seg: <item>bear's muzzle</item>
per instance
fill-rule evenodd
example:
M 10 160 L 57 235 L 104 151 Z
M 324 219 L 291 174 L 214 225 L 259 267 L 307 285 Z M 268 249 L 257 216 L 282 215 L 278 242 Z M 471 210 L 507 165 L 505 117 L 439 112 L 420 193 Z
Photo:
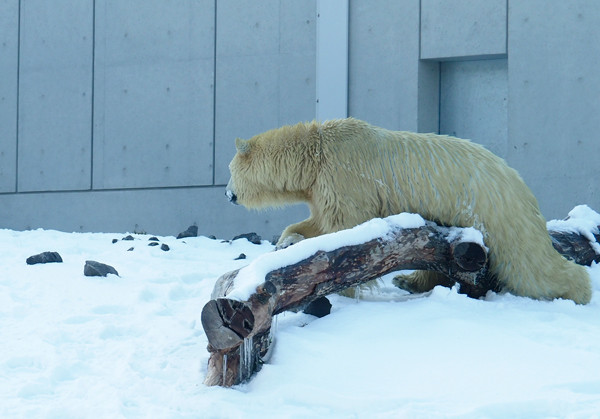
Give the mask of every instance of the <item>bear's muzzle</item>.
M 236 194 L 232 191 L 227 189 L 225 194 L 230 202 L 237 205 L 238 203 Z

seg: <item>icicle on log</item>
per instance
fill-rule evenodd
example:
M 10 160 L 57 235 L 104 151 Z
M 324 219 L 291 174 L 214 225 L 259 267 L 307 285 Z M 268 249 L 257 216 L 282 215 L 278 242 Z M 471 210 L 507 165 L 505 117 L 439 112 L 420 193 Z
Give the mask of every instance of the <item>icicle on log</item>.
M 297 263 L 272 270 L 246 302 L 226 298 L 235 287 L 235 280 L 240 270 L 225 273 L 216 283 L 211 300 L 203 308 L 201 318 L 209 343 L 208 349 L 211 354 L 205 384 L 212 385 L 230 386 L 243 382 L 259 369 L 271 343 L 271 324 L 273 316 L 284 311 L 302 308 L 315 299 L 346 289 L 379 277 L 387 273 L 403 269 L 433 270 L 442 272 L 462 283 L 475 287 L 490 289 L 494 286 L 486 275 L 487 249 L 479 243 L 462 240 L 462 229 L 441 227 L 431 224 L 419 228 L 395 229 L 384 237 L 374 239 L 358 245 L 344 246 L 331 251 L 320 251 Z

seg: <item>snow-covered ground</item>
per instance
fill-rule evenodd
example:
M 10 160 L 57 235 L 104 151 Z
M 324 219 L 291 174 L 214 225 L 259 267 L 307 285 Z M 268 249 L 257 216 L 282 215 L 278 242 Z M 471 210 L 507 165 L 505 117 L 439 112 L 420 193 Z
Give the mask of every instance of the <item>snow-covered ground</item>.
M 135 241 L 120 241 L 125 234 L 71 234 L 43 230 L 20 232 L 0 229 L 0 418 L 103 418 L 322 417 L 452 417 L 493 418 L 600 417 L 600 266 L 590 267 L 594 292 L 592 302 L 584 307 L 562 300 L 548 302 L 491 293 L 485 300 L 475 300 L 440 286 L 427 295 L 410 296 L 390 286 L 388 276 L 376 294 L 356 300 L 333 295 L 331 315 L 319 319 L 300 313 L 285 313 L 277 317 L 276 341 L 270 362 L 248 383 L 232 388 L 206 387 L 203 383 L 208 357 L 200 313 L 219 275 L 243 266 L 274 248 L 270 244 L 254 245 L 244 239 L 229 242 L 201 237 L 178 240 L 173 237 L 159 237 L 171 250 L 148 246 L 148 236 L 134 235 Z M 86 259 L 114 265 L 120 276 L 87 277 L 82 274 Z M 58 251 L 65 262 L 30 266 L 25 263 L 26 257 L 45 251 Z M 248 255 L 246 260 L 234 260 L 241 253 Z

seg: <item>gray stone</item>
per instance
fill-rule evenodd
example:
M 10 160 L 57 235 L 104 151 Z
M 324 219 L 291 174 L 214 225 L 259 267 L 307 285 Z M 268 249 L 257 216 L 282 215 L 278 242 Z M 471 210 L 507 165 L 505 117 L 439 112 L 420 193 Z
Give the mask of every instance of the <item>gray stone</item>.
M 88 260 L 85 264 L 84 269 L 84 276 L 100 276 L 105 277 L 109 274 L 119 275 L 115 268 L 111 266 L 95 261 Z

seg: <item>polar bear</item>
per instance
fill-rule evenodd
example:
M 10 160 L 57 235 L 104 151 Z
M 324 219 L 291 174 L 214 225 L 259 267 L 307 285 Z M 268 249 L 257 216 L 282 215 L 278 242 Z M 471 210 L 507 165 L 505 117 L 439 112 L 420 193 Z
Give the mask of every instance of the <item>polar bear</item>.
M 498 157 L 483 147 L 469 141 L 448 136 L 387 130 L 353 118 L 307 122 L 271 130 L 247 140 L 236 139 L 237 152 L 230 164 L 231 177 L 226 192 L 231 201 L 254 209 L 300 202 L 306 202 L 310 209 L 310 218 L 285 228 L 277 245 L 282 247 L 300 240 L 353 227 L 370 219 L 405 212 L 417 213 L 442 225 L 465 227 L 473 226 L 481 231 L 489 251 L 490 272 L 494 275 L 501 289 L 516 295 L 540 299 L 566 298 L 580 304 L 587 304 L 591 298 L 591 282 L 585 268 L 567 260 L 554 249 L 536 199 L 517 172 Z M 442 274 L 419 271 L 407 279 L 414 289 L 423 291 L 447 280 Z

